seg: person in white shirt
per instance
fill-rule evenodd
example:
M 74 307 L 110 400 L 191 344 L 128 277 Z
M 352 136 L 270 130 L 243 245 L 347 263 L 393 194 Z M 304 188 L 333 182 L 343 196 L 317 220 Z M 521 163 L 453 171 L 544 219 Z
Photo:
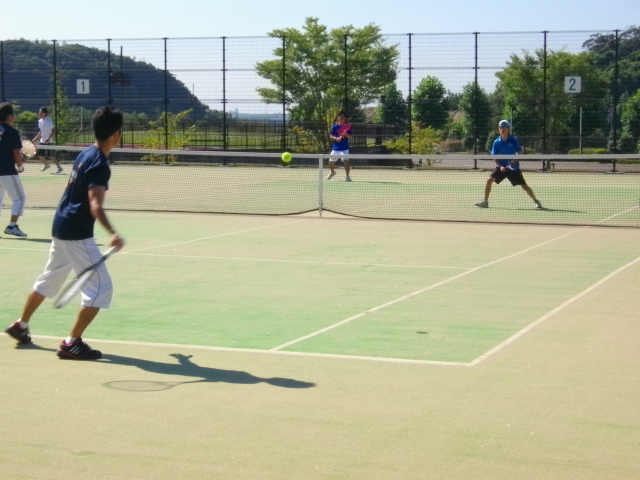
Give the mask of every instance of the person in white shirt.
M 53 144 L 53 137 L 56 131 L 53 121 L 48 117 L 48 110 L 46 107 L 42 107 L 39 111 L 39 118 L 38 122 L 39 132 L 33 140 L 33 144 L 48 145 Z M 48 153 L 46 149 L 38 149 L 37 154 L 43 165 L 42 171 L 46 170 L 50 167 L 46 157 Z M 58 174 L 64 172 L 54 154 L 50 152 L 49 156 L 49 160 L 56 164 L 57 169 L 56 173 Z

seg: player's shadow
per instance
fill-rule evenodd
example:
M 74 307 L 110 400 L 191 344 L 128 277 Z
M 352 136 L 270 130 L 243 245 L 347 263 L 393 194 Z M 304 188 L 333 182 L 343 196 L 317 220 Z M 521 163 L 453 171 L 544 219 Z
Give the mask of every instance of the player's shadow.
M 51 238 L 44 238 L 14 237 L 4 237 L 3 240 L 17 240 L 27 242 L 43 243 L 47 243 L 50 244 L 51 242 Z
M 103 355 L 99 362 L 136 367 L 142 370 L 153 373 L 198 379 L 178 383 L 216 383 L 220 382 L 238 384 L 252 384 L 265 383 L 275 386 L 287 388 L 309 388 L 314 387 L 315 383 L 280 377 L 262 378 L 243 371 L 228 370 L 199 366 L 191 361 L 192 355 L 186 355 L 175 353 L 170 355 L 176 359 L 178 363 L 167 363 L 109 354 Z

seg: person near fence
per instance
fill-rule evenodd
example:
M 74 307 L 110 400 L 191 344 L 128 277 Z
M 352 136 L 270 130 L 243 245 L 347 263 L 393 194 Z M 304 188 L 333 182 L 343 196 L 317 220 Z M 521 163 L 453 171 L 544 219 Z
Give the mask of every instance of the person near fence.
M 353 134 L 352 126 L 347 122 L 347 118 L 344 112 L 340 111 L 337 115 L 336 122 L 332 127 L 330 135 L 330 140 L 333 141 L 331 155 L 333 156 L 344 155 L 349 155 L 349 140 Z M 345 169 L 346 177 L 346 182 L 351 182 L 350 173 L 350 162 L 344 157 L 341 159 Z M 332 157 L 329 161 L 329 166 L 330 172 L 326 179 L 329 180 L 335 175 L 335 161 Z
M 5 234 L 21 237 L 27 237 L 26 233 L 22 232 L 17 224 L 19 217 L 23 214 L 26 201 L 26 196 L 19 175 L 24 171 L 22 151 L 22 144 L 18 131 L 12 127 L 15 121 L 15 113 L 12 103 L 0 103 L 0 129 L 2 133 L 0 137 L 0 210 L 1 208 L 5 191 L 12 200 L 12 205 L 10 221 L 4 231 Z
M 94 226 L 96 219 L 111 235 L 108 244 L 121 249 L 125 242 L 112 226 L 103 208 L 104 201 L 111 173 L 107 158 L 111 150 L 119 144 L 122 131 L 123 113 L 114 107 L 107 106 L 98 108 L 92 117 L 92 124 L 96 142 L 82 151 L 75 160 L 70 177 L 54 216 L 49 258 L 44 271 L 37 279 L 24 305 L 20 319 L 4 330 L 21 344 L 31 344 L 29 321 L 44 299 L 53 297 L 59 292 L 72 269 L 78 274 L 97 262 L 102 256 L 94 237 Z M 94 360 L 101 357 L 101 352 L 93 349 L 82 340 L 82 334 L 102 308 L 109 308 L 113 291 L 111 278 L 103 261 L 96 269 L 81 291 L 82 297 L 81 307 L 77 314 L 75 322 L 66 340 L 62 341 L 57 351 L 58 357 L 63 359 Z
M 56 132 L 55 125 L 48 115 L 48 110 L 45 106 L 39 109 L 39 117 L 38 124 L 39 132 L 32 140 L 35 145 L 53 145 L 53 137 Z M 46 170 L 51 167 L 47 161 L 47 155 L 49 155 L 49 160 L 56 164 L 57 169 L 55 173 L 58 174 L 64 172 L 53 152 L 49 153 L 46 149 L 39 148 L 37 154 L 43 165 L 41 172 Z
M 505 159 L 503 160 L 495 159 L 496 167 L 492 172 L 486 182 L 484 200 L 475 204 L 482 208 L 488 208 L 488 202 L 493 183 L 500 184 L 506 177 L 514 187 L 520 185 L 533 201 L 536 208 L 543 209 L 542 205 L 526 182 L 520 169 L 518 158 L 511 160 Z M 523 150 L 517 138 L 510 134 L 511 124 L 506 120 L 499 121 L 499 137 L 494 141 L 490 155 L 517 155 Z

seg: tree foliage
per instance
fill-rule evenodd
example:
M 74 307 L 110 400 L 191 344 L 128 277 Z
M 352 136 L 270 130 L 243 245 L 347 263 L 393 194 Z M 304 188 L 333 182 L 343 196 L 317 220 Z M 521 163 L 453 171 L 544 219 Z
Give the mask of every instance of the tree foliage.
M 445 97 L 446 91 L 441 81 L 437 77 L 429 76 L 425 76 L 420 82 L 413 93 L 412 100 L 412 120 L 419 122 L 424 125 L 433 127 L 435 129 L 443 129 L 447 123 L 448 117 L 448 108 L 445 101 Z
M 607 105 L 608 77 L 606 73 L 594 65 L 594 57 L 587 52 L 573 54 L 563 51 L 549 51 L 547 55 L 546 66 L 546 96 L 547 100 L 546 117 L 547 134 L 556 138 L 578 132 L 580 119 L 579 108 L 583 108 L 583 134 L 588 135 L 597 130 L 607 128 Z M 498 90 L 505 103 L 502 114 L 506 118 L 512 118 L 519 136 L 529 136 L 542 137 L 545 123 L 545 110 L 544 105 L 545 89 L 544 53 L 541 49 L 532 54 L 525 51 L 522 57 L 513 54 L 505 69 L 496 74 L 499 79 Z M 564 92 L 564 76 L 582 76 L 582 93 L 568 94 Z
M 397 61 L 399 54 L 396 46 L 386 46 L 378 25 L 371 24 L 361 28 L 346 26 L 329 31 L 326 26 L 320 24 L 318 18 L 308 17 L 301 31 L 295 28 L 277 29 L 269 33 L 270 37 L 282 38 L 284 43 L 273 50 L 274 59 L 256 63 L 256 73 L 271 82 L 272 87 L 258 87 L 257 90 L 263 100 L 269 103 L 282 103 L 285 99 L 291 121 L 311 123 L 313 129 L 325 137 L 329 126 L 338 110 L 344 109 L 352 122 L 362 116 L 362 108 L 380 96 L 386 86 L 395 81 Z
M 407 104 L 396 84 L 393 83 L 386 86 L 375 114 L 373 122 L 397 126 L 401 132 L 406 128 L 407 122 Z
M 491 130 L 490 124 L 491 114 L 491 107 L 488 95 L 482 87 L 478 86 L 476 91 L 476 86 L 473 81 L 465 86 L 459 101 L 459 107 L 463 114 L 463 118 L 461 121 L 461 126 L 463 134 L 463 144 L 468 149 L 473 148 L 476 135 L 478 139 L 478 147 L 482 148 L 481 146 Z
M 618 34 L 618 50 L 617 54 L 618 76 L 618 93 L 632 95 L 640 88 L 640 27 L 633 26 Z M 616 60 L 616 34 L 593 34 L 583 45 L 594 57 L 596 66 L 607 71 L 613 83 Z

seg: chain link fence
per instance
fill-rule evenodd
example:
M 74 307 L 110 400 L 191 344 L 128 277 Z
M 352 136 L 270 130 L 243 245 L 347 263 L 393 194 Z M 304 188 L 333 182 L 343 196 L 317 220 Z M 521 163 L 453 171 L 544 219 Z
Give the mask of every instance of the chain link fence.
M 346 109 L 354 126 L 353 153 L 398 151 L 398 139 L 404 139 L 404 153 L 486 153 L 497 134 L 497 121 L 508 118 L 527 153 L 564 153 L 589 151 L 633 153 L 638 151 L 637 119 L 623 111 L 639 89 L 637 69 L 629 59 L 640 36 L 636 27 L 625 31 L 603 31 L 419 34 L 381 35 L 375 47 L 393 48 L 394 57 L 389 64 L 396 80 L 370 88 L 368 82 L 382 74 L 382 61 L 361 57 L 357 38 L 346 35 L 337 41 L 332 60 L 323 62 L 319 55 L 314 64 L 298 65 L 292 39 L 285 36 L 42 41 L 0 40 L 0 92 L 2 99 L 18 105 L 18 127 L 27 138 L 37 132 L 36 116 L 26 114 L 47 105 L 56 126 L 58 145 L 91 143 L 90 117 L 93 110 L 104 103 L 121 107 L 127 114 L 122 146 L 134 147 L 313 152 L 326 148 L 326 129 L 338 107 Z M 333 103 L 323 114 L 305 116 L 295 109 L 297 91 L 307 85 L 310 95 L 317 93 L 320 107 L 326 92 L 315 92 L 307 76 L 331 74 Z M 432 127 L 436 151 L 424 151 L 424 131 Z M 271 70 L 270 77 L 264 74 L 267 65 Z

